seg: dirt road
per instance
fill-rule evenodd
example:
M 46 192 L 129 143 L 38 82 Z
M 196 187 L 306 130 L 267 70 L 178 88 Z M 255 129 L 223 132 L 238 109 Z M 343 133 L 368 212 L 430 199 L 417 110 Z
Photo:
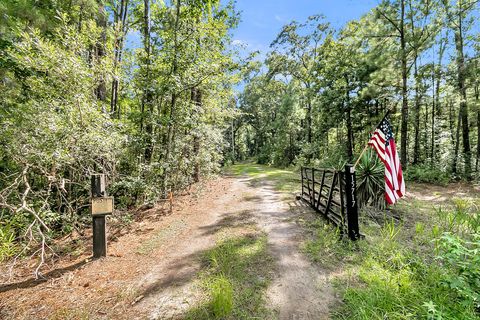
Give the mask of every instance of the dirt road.
M 271 184 L 266 181 L 253 187 L 248 177 L 230 178 L 229 188 L 215 200 L 214 209 L 200 214 L 205 217 L 202 223 L 191 230 L 188 237 L 177 243 L 175 249 L 162 258 L 163 261 L 141 280 L 140 287 L 147 288 L 148 296 L 134 308 L 140 312 L 150 309 L 149 319 L 169 319 L 179 317 L 194 303 L 196 294 L 192 278 L 200 269 L 198 254 L 213 246 L 215 233 L 227 227 L 247 226 L 255 223 L 267 235 L 269 247 L 275 260 L 277 272 L 267 292 L 271 308 L 275 310 L 279 319 L 328 319 L 328 308 L 334 299 L 332 288 L 328 283 L 327 274 L 312 265 L 299 250 L 300 242 L 303 238 L 302 227 L 295 222 L 299 215 L 309 215 L 308 210 L 301 206 L 293 208 L 281 199 L 282 195 L 274 190 Z
M 215 245 L 221 233 L 251 228 L 257 228 L 266 234 L 269 252 L 273 258 L 275 271 L 266 291 L 267 308 L 274 310 L 273 319 L 329 319 L 329 308 L 335 300 L 327 272 L 311 264 L 301 252 L 300 245 L 305 237 L 305 230 L 297 221 L 314 218 L 310 210 L 294 200 L 292 195 L 287 196 L 276 191 L 267 179 L 252 179 L 244 175 L 220 178 L 209 185 L 198 199 L 191 199 L 171 215 L 151 223 L 142 222 L 134 227 L 138 232 L 124 235 L 111 245 L 109 257 L 61 274 L 53 280 L 31 286 L 0 291 L 0 298 L 9 304 L 0 305 L 0 316 L 7 315 L 11 318 L 43 318 L 55 315 L 54 319 L 79 318 L 84 314 L 97 318 L 110 319 L 180 319 L 204 297 L 196 279 L 202 267 L 201 258 L 204 253 Z M 42 303 L 20 303 L 18 296 L 31 296 L 45 296 Z M 94 300 L 100 301 L 97 308 L 91 307 Z M 58 313 L 59 305 L 65 307 L 65 312 Z

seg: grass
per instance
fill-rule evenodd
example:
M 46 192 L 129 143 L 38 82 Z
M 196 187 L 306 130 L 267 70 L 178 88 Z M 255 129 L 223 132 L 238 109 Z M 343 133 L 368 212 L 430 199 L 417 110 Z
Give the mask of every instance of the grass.
M 406 224 L 387 219 L 380 228 L 370 227 L 366 224 L 362 225 L 362 230 L 367 236 L 366 240 L 356 243 L 340 241 L 336 230 L 327 225 L 321 224 L 311 226 L 313 237 L 304 244 L 304 251 L 312 261 L 330 269 L 335 269 L 339 276 L 335 280 L 335 285 L 342 298 L 343 302 L 339 308 L 333 311 L 333 318 L 340 319 L 480 319 L 476 291 L 478 278 L 480 259 L 472 258 L 480 244 L 472 239 L 449 244 L 442 240 L 447 234 L 465 235 L 465 229 L 472 231 L 472 215 L 461 214 L 466 211 L 464 206 L 458 206 L 438 212 L 432 211 L 428 212 L 428 223 L 422 222 L 425 216 L 418 217 L 418 222 Z M 453 264 L 449 265 L 446 254 L 453 251 Z M 463 253 L 456 250 L 462 246 L 469 247 L 469 243 L 471 250 L 467 248 Z M 406 213 L 406 219 L 415 219 Z M 457 222 L 452 225 L 453 219 Z
M 401 217 L 400 221 L 393 219 L 391 212 L 383 212 L 383 218 L 374 221 L 364 215 L 362 220 L 361 231 L 368 237 L 360 242 L 340 241 L 338 232 L 322 220 L 306 223 L 311 233 L 309 239 L 302 246 L 303 251 L 313 262 L 325 268 L 335 271 L 334 285 L 342 301 L 332 312 L 332 318 L 337 319 L 467 319 L 480 319 L 480 213 L 478 209 L 479 201 L 470 194 L 451 192 L 450 199 L 436 203 L 430 201 L 412 198 L 403 201 L 394 209 L 396 215 Z M 279 191 L 293 192 L 299 188 L 298 174 L 292 171 L 248 163 L 233 165 L 228 169 L 230 173 L 249 177 L 254 184 L 266 179 Z M 427 187 L 421 192 L 430 192 Z
M 267 250 L 267 240 L 264 234 L 257 231 L 253 233 L 222 238 L 215 247 L 204 254 L 203 261 L 203 269 L 199 277 L 200 285 L 205 294 L 205 299 L 201 304 L 188 311 L 186 319 L 198 320 L 207 319 L 273 319 L 273 313 L 265 307 L 265 292 L 273 272 L 273 260 Z
M 51 315 L 49 316 L 48 320 L 87 320 L 92 319 L 92 317 L 89 310 L 85 309 L 69 308 L 65 307 L 57 310 Z
M 299 190 L 300 180 L 299 172 L 291 168 L 282 169 L 264 165 L 256 164 L 250 162 L 246 162 L 229 166 L 226 170 L 226 174 L 231 174 L 239 176 L 246 176 L 251 178 L 250 183 L 253 185 L 257 185 L 265 180 L 271 183 L 276 191 L 288 193 L 292 193 Z

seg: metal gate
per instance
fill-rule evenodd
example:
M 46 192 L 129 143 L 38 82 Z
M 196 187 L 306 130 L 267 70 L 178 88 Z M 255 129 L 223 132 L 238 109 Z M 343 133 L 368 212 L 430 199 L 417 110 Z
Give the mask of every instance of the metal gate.
M 343 234 L 348 234 L 350 239 L 355 240 L 360 238 L 358 218 L 358 209 L 356 199 L 355 172 L 352 165 L 346 165 L 344 171 L 339 171 L 331 169 L 322 169 L 310 167 L 301 167 L 301 175 L 302 191 L 301 198 L 307 202 L 312 208 L 321 213 L 331 222 L 337 226 Z

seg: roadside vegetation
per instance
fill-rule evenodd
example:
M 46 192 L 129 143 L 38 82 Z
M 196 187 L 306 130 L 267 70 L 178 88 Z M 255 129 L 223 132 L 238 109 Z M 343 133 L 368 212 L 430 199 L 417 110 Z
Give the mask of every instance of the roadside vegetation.
M 341 238 L 337 230 L 320 216 L 312 221 L 301 221 L 309 234 L 301 249 L 314 263 L 335 273 L 334 285 L 341 298 L 341 303 L 331 311 L 332 318 L 340 319 L 480 319 L 480 257 L 480 218 L 479 211 L 480 199 L 472 185 L 466 184 L 449 186 L 442 183 L 435 185 L 411 182 L 412 196 L 402 201 L 392 210 L 378 209 L 371 205 L 363 205 L 361 213 L 361 231 L 367 238 L 356 242 Z M 299 189 L 299 173 L 294 168 L 282 169 L 246 162 L 229 167 L 228 172 L 273 184 L 278 191 L 287 192 L 291 198 Z M 366 156 L 357 174 L 358 192 L 365 192 L 360 181 L 365 178 L 365 168 L 375 166 L 368 163 L 370 156 Z M 364 188 L 372 188 L 375 178 L 369 177 Z M 433 201 L 416 197 L 427 192 Z M 460 185 L 463 189 L 459 196 L 451 196 L 454 187 L 453 194 L 457 193 Z M 383 175 L 383 169 L 376 174 Z
M 480 294 L 480 261 L 478 254 L 480 247 L 480 225 L 478 207 L 479 199 L 452 198 L 440 203 L 409 198 L 403 201 L 394 210 L 380 211 L 365 207 L 362 213 L 361 231 L 367 238 L 354 243 L 347 240 L 339 240 L 339 233 L 331 226 L 320 220 L 310 227 L 312 238 L 305 243 L 304 250 L 311 260 L 340 274 L 334 281 L 337 289 L 341 293 L 343 304 L 331 313 L 336 319 L 480 319 Z
M 197 320 L 206 319 L 274 319 L 274 313 L 267 308 L 265 293 L 272 276 L 274 268 L 274 262 L 267 248 L 267 236 L 253 227 L 245 229 L 225 232 L 221 232 L 216 246 L 205 253 L 203 257 L 203 267 L 198 282 L 205 295 L 201 303 L 187 312 L 186 319 Z

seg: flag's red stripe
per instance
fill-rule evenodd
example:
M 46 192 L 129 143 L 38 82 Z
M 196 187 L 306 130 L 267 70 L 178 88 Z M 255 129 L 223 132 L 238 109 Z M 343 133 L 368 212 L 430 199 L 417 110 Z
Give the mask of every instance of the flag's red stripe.
M 368 145 L 374 148 L 382 162 L 385 164 L 385 171 L 384 175 L 385 181 L 385 196 L 387 203 L 394 204 L 397 200 L 405 194 L 405 185 L 403 177 L 403 174 L 396 147 L 393 137 L 388 141 L 388 145 L 387 147 L 384 135 L 381 129 L 377 128 L 372 135 L 368 143 Z

